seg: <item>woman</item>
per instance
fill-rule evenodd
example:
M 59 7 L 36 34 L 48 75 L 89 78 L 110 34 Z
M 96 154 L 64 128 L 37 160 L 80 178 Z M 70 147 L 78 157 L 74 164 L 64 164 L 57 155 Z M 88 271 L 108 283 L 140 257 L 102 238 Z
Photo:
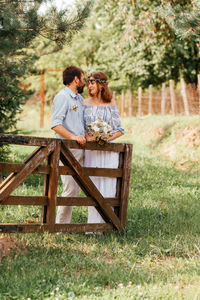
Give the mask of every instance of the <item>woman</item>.
M 124 130 L 121 125 L 119 112 L 117 107 L 112 98 L 112 94 L 108 86 L 108 78 L 105 73 L 100 71 L 91 73 L 88 77 L 88 99 L 84 100 L 84 122 L 86 133 L 86 141 L 95 141 L 95 137 L 88 133 L 88 125 L 93 122 L 97 119 L 101 119 L 111 125 L 113 132 L 112 136 L 108 140 L 110 143 L 123 134 L 124 134 Z M 113 168 L 118 168 L 119 162 L 119 154 L 114 152 L 100 151 L 95 151 L 85 150 L 85 166 L 88 167 Z M 116 197 L 116 178 L 102 177 L 91 176 L 91 179 L 101 193 L 105 197 Z M 103 219 L 94 207 L 88 207 L 88 223 L 104 223 Z

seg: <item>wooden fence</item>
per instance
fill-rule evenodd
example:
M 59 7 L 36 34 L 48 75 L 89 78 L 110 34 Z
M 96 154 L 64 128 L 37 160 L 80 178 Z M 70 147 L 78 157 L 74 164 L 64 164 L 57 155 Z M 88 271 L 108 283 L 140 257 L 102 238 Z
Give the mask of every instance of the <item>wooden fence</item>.
M 0 205 L 33 205 L 42 207 L 42 219 L 40 223 L 18 224 L 11 223 L 5 224 L 0 224 L 0 232 L 19 232 L 23 233 L 28 232 L 80 232 L 113 231 L 113 230 L 124 231 L 126 225 L 128 201 L 132 154 L 132 144 L 111 143 L 103 146 L 103 147 L 94 142 L 88 142 L 84 147 L 84 149 L 119 152 L 119 166 L 117 169 L 103 168 L 88 168 L 82 167 L 72 154 L 70 148 L 79 149 L 83 148 L 74 141 L 46 138 L 2 134 L 0 137 L 0 145 L 5 144 L 10 144 L 26 146 L 36 146 L 35 150 L 21 163 L 16 163 L 0 162 L 0 173 L 6 174 L 11 173 L 3 181 L 0 186 Z M 95 206 L 105 221 L 105 223 L 99 224 L 78 223 L 74 224 L 55 224 L 56 206 Z M 34 174 L 44 174 L 44 188 L 43 195 L 35 196 L 15 196 L 11 194 L 29 175 Z M 60 174 L 65 175 L 72 175 L 87 197 L 57 197 L 58 178 Z M 117 178 L 117 189 L 115 198 L 104 198 L 93 183 L 89 176 L 100 176 Z M 60 159 L 65 166 L 59 166 Z
M 122 117 L 129 117 L 137 115 L 139 116 L 144 115 L 159 114 L 163 115 L 170 114 L 176 115 L 180 114 L 188 116 L 195 114 L 200 114 L 200 74 L 198 77 L 198 86 L 191 85 L 186 85 L 183 79 L 181 79 L 180 83 L 175 90 L 174 83 L 171 79 L 168 84 L 163 83 L 160 90 L 154 88 L 153 85 L 149 85 L 148 90 L 143 91 L 141 87 L 139 87 L 137 93 L 132 95 L 131 90 L 127 91 L 122 91 L 121 95 L 114 94 L 121 116 Z

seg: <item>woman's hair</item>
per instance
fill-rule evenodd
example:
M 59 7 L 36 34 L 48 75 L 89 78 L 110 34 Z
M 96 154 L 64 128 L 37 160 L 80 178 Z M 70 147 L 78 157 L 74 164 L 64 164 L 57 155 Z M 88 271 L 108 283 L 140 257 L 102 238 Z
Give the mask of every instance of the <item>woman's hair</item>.
M 63 84 L 66 85 L 70 84 L 74 79 L 76 75 L 80 80 L 81 78 L 81 74 L 84 74 L 84 71 L 81 69 L 75 66 L 71 65 L 72 66 L 68 66 L 63 72 Z
M 96 80 L 98 91 L 98 95 L 100 92 L 103 102 L 107 103 L 111 102 L 112 98 L 112 93 L 110 89 L 108 87 L 108 79 L 107 75 L 103 72 L 99 71 L 95 72 L 92 72 L 92 73 L 88 75 L 88 80 L 92 78 L 96 79 L 95 82 Z

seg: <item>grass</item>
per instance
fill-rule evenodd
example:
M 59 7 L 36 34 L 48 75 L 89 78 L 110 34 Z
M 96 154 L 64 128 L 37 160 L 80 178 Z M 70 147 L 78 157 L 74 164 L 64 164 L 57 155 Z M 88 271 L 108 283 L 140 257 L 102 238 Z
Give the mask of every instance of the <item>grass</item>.
M 8 256 L 3 258 L 0 267 L 0 299 L 137 299 L 200 299 L 200 197 L 200 188 L 198 163 L 193 161 L 192 167 L 186 171 L 178 168 L 180 162 L 185 156 L 190 164 L 190 151 L 181 151 L 181 147 L 177 149 L 174 157 L 166 157 L 163 151 L 175 143 L 177 136 L 189 126 L 196 129 L 199 125 L 196 117 L 167 117 L 152 116 L 140 119 L 132 118 L 122 120 L 127 134 L 121 138 L 121 142 L 133 142 L 134 150 L 127 222 L 125 234 L 115 233 L 107 233 L 103 236 L 88 236 L 83 233 L 62 235 L 50 234 L 15 234 L 9 235 L 17 238 L 17 248 Z M 40 207 L 1 207 L 0 216 L 2 222 L 18 222 L 32 220 L 38 221 L 41 214 Z M 18 188 L 15 193 L 27 195 L 36 195 L 42 192 L 42 175 L 32 175 L 27 181 Z M 47 126 L 42 130 L 28 124 L 22 134 L 46 136 L 52 136 Z M 87 217 L 87 209 L 76 208 L 73 213 L 73 222 L 85 222 Z M 27 154 L 27 148 L 21 149 L 12 147 L 12 159 L 21 161 Z M 27 119 L 29 109 L 23 114 Z M 60 182 L 59 187 L 59 195 L 62 189 Z M 163 135 L 157 133 L 161 128 Z M 199 148 L 195 146 L 196 152 L 199 153 Z M 21 124 L 26 124 L 22 119 Z

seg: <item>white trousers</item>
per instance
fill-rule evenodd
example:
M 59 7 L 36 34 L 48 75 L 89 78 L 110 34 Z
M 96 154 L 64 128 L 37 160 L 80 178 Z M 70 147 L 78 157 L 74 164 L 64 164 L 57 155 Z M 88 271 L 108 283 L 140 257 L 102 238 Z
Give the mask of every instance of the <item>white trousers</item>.
M 61 178 L 63 186 L 63 190 L 62 197 L 76 197 L 80 191 L 80 187 L 79 186 L 75 181 L 72 176 L 68 175 L 61 175 Z M 72 214 L 73 206 L 58 206 L 58 209 L 56 219 L 56 223 L 61 223 L 63 224 L 70 223 Z M 84 151 L 80 149 L 70 149 L 70 150 L 80 164 L 83 165 L 83 159 Z M 59 165 L 63 165 L 61 161 Z

